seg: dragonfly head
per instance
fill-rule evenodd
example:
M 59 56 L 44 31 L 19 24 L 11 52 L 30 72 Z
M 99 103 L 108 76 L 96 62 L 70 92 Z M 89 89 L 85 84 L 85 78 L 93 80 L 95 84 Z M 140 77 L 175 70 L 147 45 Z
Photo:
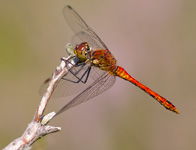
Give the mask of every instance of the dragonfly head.
M 87 42 L 82 42 L 81 44 L 77 45 L 76 46 L 74 50 L 75 55 L 78 57 L 80 62 L 82 62 L 86 61 L 89 57 L 90 52 L 90 48 Z

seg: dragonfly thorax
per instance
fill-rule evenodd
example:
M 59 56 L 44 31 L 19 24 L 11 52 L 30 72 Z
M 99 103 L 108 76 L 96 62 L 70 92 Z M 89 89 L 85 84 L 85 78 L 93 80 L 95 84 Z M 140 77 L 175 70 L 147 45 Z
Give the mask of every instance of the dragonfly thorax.
M 76 46 L 74 50 L 75 55 L 77 56 L 80 62 L 84 62 L 85 61 L 89 58 L 90 58 L 90 48 L 87 42 L 82 42 L 81 44 L 77 45 Z

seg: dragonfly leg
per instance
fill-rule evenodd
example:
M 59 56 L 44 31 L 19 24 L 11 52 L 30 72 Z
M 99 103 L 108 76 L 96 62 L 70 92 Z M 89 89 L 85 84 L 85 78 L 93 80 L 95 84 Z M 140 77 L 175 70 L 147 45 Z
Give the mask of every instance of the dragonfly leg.
M 72 56 L 67 57 L 69 58 L 63 58 L 65 57 L 61 58 L 61 61 L 63 61 L 67 64 L 70 64 L 75 66 L 75 65 L 71 63 L 70 59 L 75 58 Z
M 86 64 L 85 62 L 80 62 L 82 63 L 79 63 L 73 66 L 76 67 L 81 67 L 78 71 L 74 73 L 72 71 L 72 73 L 76 75 L 83 69 Z
M 84 67 L 89 61 L 89 59 L 88 59 L 84 62 L 78 63 L 73 66 L 76 67 L 82 66 L 81 67 L 76 73 L 75 71 L 75 75 L 77 75 Z
M 77 74 L 78 73 L 83 69 L 83 65 L 75 74 L 71 69 L 70 72 L 70 73 L 74 74 L 73 75 L 77 80 L 78 81 L 74 81 L 69 79 L 64 78 L 67 76 L 62 77 L 63 80 L 65 80 L 75 83 L 80 83 L 78 82 L 86 83 L 88 79 L 91 68 L 90 66 L 88 67 L 81 77 L 78 77 Z M 85 80 L 81 80 L 85 77 L 86 74 L 86 76 Z

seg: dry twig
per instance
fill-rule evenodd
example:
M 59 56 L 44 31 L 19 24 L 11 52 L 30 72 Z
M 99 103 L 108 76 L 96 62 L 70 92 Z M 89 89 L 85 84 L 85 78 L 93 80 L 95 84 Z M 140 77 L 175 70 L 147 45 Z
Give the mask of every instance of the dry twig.
M 70 57 L 60 59 L 62 60 L 60 66 L 57 67 L 55 72 L 54 73 L 45 93 L 43 96 L 41 101 L 36 111 L 33 119 L 31 123 L 30 123 L 25 131 L 22 136 L 18 138 L 13 141 L 7 146 L 2 150 L 22 150 L 31 149 L 31 145 L 37 140 L 43 136 L 47 135 L 51 133 L 57 132 L 61 130 L 61 127 L 55 127 L 47 125 L 48 123 L 56 114 L 55 112 L 52 112 L 44 116 L 43 117 L 44 110 L 45 110 L 51 96 L 56 86 L 62 77 L 67 74 L 70 69 L 77 63 L 77 60 L 72 58 L 70 55 Z M 71 63 L 68 63 L 68 59 L 69 60 L 72 59 Z

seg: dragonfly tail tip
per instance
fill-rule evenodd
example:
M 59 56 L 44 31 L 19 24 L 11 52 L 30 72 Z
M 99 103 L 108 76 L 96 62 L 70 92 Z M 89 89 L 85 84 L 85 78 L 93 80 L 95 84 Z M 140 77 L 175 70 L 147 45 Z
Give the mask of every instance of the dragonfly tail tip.
M 180 114 L 180 112 L 175 108 L 173 111 L 178 114 Z

